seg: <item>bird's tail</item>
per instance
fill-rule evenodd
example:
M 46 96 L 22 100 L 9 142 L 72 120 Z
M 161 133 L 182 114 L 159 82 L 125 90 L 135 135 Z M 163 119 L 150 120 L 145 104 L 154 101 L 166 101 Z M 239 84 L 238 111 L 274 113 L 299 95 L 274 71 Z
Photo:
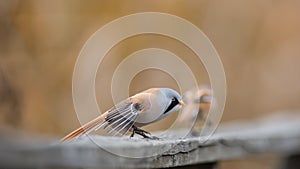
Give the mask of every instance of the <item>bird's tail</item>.
M 105 121 L 106 113 L 105 113 L 101 115 L 87 123 L 70 133 L 60 140 L 61 142 L 65 142 L 70 141 L 81 136 L 85 134 L 87 134 L 96 129 L 100 127 Z

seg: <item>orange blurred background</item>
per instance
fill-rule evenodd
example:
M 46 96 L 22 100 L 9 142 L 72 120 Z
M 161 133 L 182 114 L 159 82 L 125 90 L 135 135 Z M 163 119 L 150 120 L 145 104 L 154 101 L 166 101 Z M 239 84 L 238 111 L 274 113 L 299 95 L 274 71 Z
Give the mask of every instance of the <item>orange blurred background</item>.
M 79 125 L 72 103 L 72 75 L 75 63 L 82 46 L 91 35 L 102 26 L 115 19 L 129 14 L 148 11 L 169 13 L 186 19 L 201 29 L 210 39 L 219 53 L 224 66 L 227 79 L 227 101 L 222 121 L 226 121 L 242 119 L 248 120 L 283 110 L 296 110 L 300 108 L 299 102 L 300 98 L 300 48 L 300 1 L 291 0 L 283 1 L 262 1 L 258 0 L 248 1 L 230 0 L 226 1 L 208 0 L 194 0 L 184 1 L 176 0 L 154 1 L 85 1 L 81 0 L 65 1 L 56 0 L 52 1 L 28 0 L 24 1 L 10 0 L 1 0 L 0 6 L 0 126 L 4 128 L 13 127 L 28 132 L 58 137 L 62 136 Z M 144 48 L 157 47 L 169 50 L 178 55 L 188 63 L 197 75 L 197 81 L 202 84 L 209 83 L 208 76 L 200 62 L 195 61 L 193 54 L 189 49 L 176 40 L 161 36 L 151 35 L 133 37 L 125 40 L 116 46 L 108 53 L 97 74 L 96 87 L 98 102 L 101 110 L 105 110 L 113 105 L 110 93 L 110 82 L 113 71 L 120 61 L 133 52 Z M 131 84 L 130 94 L 152 86 L 166 86 L 179 89 L 174 80 L 166 73 L 156 70 L 146 70 L 137 75 Z M 176 116 L 171 117 L 149 129 L 157 129 L 168 127 Z M 267 168 L 265 162 L 255 168 Z M 224 163 L 225 167 L 232 165 Z

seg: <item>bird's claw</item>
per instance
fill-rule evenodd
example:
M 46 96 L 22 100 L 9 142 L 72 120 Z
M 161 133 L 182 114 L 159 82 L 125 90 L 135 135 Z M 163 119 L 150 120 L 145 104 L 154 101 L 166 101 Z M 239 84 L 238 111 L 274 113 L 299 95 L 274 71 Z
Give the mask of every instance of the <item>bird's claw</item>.
M 159 140 L 159 138 L 155 136 L 151 136 L 151 133 L 147 131 L 141 129 L 135 126 L 131 127 L 133 128 L 132 134 L 131 134 L 130 138 L 133 137 L 135 133 L 143 137 L 143 138 L 155 140 Z

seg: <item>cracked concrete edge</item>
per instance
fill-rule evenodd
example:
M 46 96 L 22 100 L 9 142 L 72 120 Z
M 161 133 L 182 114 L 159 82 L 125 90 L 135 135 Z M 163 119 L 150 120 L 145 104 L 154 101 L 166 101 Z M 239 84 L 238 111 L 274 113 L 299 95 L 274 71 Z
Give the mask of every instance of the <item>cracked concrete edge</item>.
M 285 116 L 274 118 L 274 117 L 256 121 L 231 123 L 231 124 L 221 126 L 217 132 L 204 145 L 199 141 L 197 137 L 186 138 L 177 140 L 173 139 L 146 141 L 142 139 L 136 139 L 104 137 L 114 144 L 105 145 L 123 151 L 136 151 L 145 152 L 161 146 L 173 146 L 171 150 L 155 157 L 135 159 L 118 157 L 103 150 L 87 139 L 81 139 L 69 144 L 61 144 L 50 142 L 37 141 L 32 137 L 26 142 L 19 141 L 20 138 L 8 139 L 0 139 L 0 166 L 12 168 L 35 168 L 39 167 L 48 168 L 54 167 L 83 168 L 96 168 L 100 166 L 108 168 L 157 168 L 170 167 L 203 163 L 239 158 L 251 155 L 269 153 L 294 154 L 300 152 L 300 116 L 285 115 Z M 100 141 L 104 138 L 97 136 L 91 136 Z

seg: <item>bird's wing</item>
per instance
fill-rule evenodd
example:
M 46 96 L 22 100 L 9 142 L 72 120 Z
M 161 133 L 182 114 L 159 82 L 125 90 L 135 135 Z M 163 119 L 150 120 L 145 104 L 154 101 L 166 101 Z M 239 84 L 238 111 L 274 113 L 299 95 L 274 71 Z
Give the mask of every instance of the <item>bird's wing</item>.
M 106 116 L 105 120 L 101 126 L 97 127 L 97 129 L 103 126 L 107 133 L 112 135 L 113 136 L 122 136 L 126 134 L 131 128 L 136 120 L 136 119 L 138 115 L 142 110 L 142 108 L 141 104 L 130 99 L 128 99 L 116 105 L 108 111 L 108 115 Z
M 103 127 L 107 133 L 112 135 L 114 136 L 119 135 L 117 136 L 122 136 L 128 132 L 131 128 L 135 121 L 140 111 L 142 111 L 142 107 L 141 104 L 133 100 L 129 99 L 123 101 L 116 105 L 106 112 L 72 132 L 66 136 L 62 139 L 61 140 L 62 142 L 69 141 L 73 139 L 77 138 L 83 135 L 99 129 Z

